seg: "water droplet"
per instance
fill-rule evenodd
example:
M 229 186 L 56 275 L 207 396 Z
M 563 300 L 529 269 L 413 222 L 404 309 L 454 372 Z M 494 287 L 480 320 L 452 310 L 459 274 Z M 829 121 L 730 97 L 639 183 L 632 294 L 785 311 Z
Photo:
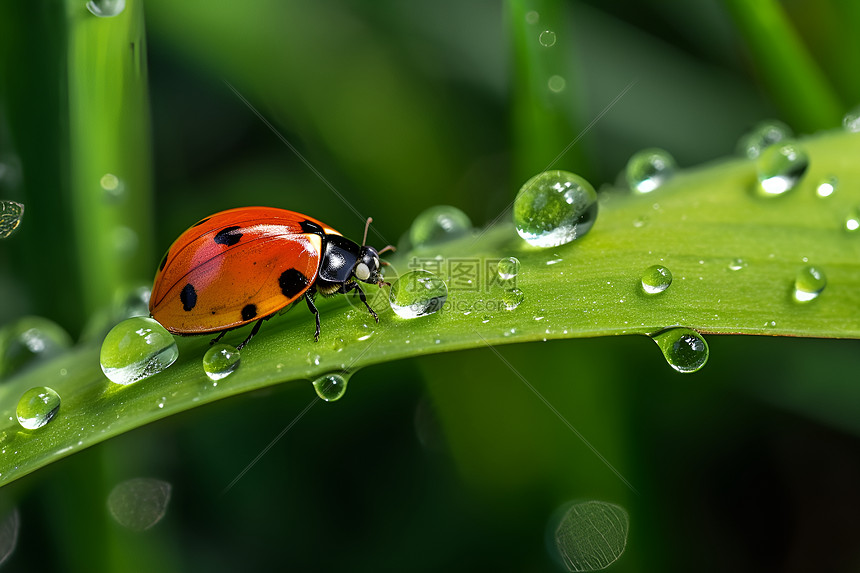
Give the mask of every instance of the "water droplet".
M 626 167 L 626 179 L 630 189 L 643 194 L 653 191 L 662 185 L 673 176 L 676 170 L 676 164 L 673 157 L 666 151 L 656 148 L 650 148 L 635 153 L 630 159 Z
M 860 132 L 860 105 L 846 113 L 843 119 L 843 126 L 846 131 L 851 132 Z
M 0 378 L 4 378 L 58 355 L 71 346 L 72 342 L 70 335 L 61 327 L 50 320 L 40 317 L 25 317 L 3 327 L 0 331 Z
M 5 239 L 12 235 L 19 226 L 23 217 L 24 209 L 24 205 L 15 201 L 3 200 L 0 203 L 0 239 Z
M 503 295 L 503 302 L 505 310 L 512 311 L 516 309 L 524 300 L 525 296 L 522 290 L 518 288 L 514 288 L 505 291 Z
M 555 45 L 557 39 L 554 31 L 548 30 L 544 30 L 539 35 L 539 40 L 540 44 L 546 47 L 550 47 Z
M 678 372 L 685 373 L 695 372 L 702 368 L 707 361 L 709 353 L 707 342 L 699 333 L 692 329 L 680 327 L 672 327 L 664 330 L 652 336 L 652 338 L 660 348 L 669 365 Z
M 549 90 L 555 93 L 560 93 L 565 89 L 566 85 L 566 80 L 562 76 L 556 75 L 551 75 L 547 82 L 547 85 Z
M 770 197 L 781 195 L 794 188 L 806 172 L 809 166 L 809 157 L 799 144 L 791 142 L 783 142 L 766 148 L 761 154 L 756 161 L 757 174 L 759 183 L 758 188 L 759 194 Z
M 155 320 L 147 317 L 133 317 L 118 324 L 107 334 L 101 348 L 100 361 L 103 372 L 112 382 L 124 385 L 133 383 L 162 371 L 169 366 L 177 359 L 179 352 L 172 335 Z
M 847 231 L 852 232 L 857 231 L 860 227 L 860 212 L 856 209 L 851 209 L 846 217 L 844 226 Z
M 40 386 L 32 388 L 26 391 L 19 400 L 16 409 L 17 418 L 20 425 L 26 429 L 33 430 L 43 427 L 52 420 L 59 410 L 61 401 L 58 393 L 49 387 Z
M 838 184 L 838 179 L 834 176 L 828 176 L 822 180 L 816 188 L 816 196 L 823 198 L 830 197 L 834 193 L 837 188 Z
M 94 15 L 98 17 L 113 17 L 122 13 L 125 10 L 126 0 L 89 0 L 86 4 L 87 9 Z
M 350 375 L 343 373 L 332 373 L 321 376 L 313 381 L 313 386 L 318 396 L 323 400 L 329 402 L 339 400 L 345 394 Z
M 450 240 L 464 235 L 472 229 L 472 224 L 469 218 L 465 213 L 453 206 L 442 205 L 429 208 L 417 216 L 410 227 L 409 238 L 413 247 L 421 246 Z
M 498 276 L 503 280 L 510 280 L 516 277 L 520 268 L 520 261 L 514 257 L 509 257 L 500 260 L 498 264 Z
M 14 508 L 5 515 L 0 522 L 0 565 L 4 564 L 13 553 L 17 545 L 19 529 L 20 529 L 20 518 L 18 509 Z
M 736 258 L 729 262 L 728 268 L 733 271 L 737 271 L 742 269 L 746 267 L 747 263 L 743 259 L 739 258 Z
M 641 278 L 641 285 L 644 292 L 648 294 L 656 294 L 661 293 L 668 289 L 672 282 L 672 273 L 667 267 L 660 265 L 654 265 L 645 270 Z
M 597 196 L 592 186 L 583 178 L 568 172 L 555 170 L 541 173 L 533 177 L 522 186 L 514 202 L 513 218 L 519 235 L 532 246 L 541 247 L 553 247 L 568 243 L 586 234 L 593 225 L 597 216 Z
M 447 299 L 448 289 L 444 281 L 429 271 L 423 270 L 417 270 L 405 273 L 393 282 L 390 288 L 389 300 L 391 307 L 398 316 L 405 319 L 415 318 L 434 313 L 441 309 Z
M 203 358 L 203 368 L 206 374 L 211 380 L 216 381 L 220 380 L 230 375 L 239 367 L 240 361 L 240 352 L 234 347 L 227 344 L 220 343 L 214 345 L 207 350 Z
M 776 120 L 767 120 L 759 123 L 739 139 L 738 146 L 739 152 L 750 159 L 755 159 L 760 156 L 764 149 L 777 143 L 790 139 L 793 135 L 792 130 L 785 124 Z
M 119 483 L 111 491 L 107 499 L 107 507 L 114 520 L 122 526 L 134 531 L 146 531 L 155 525 L 164 517 L 170 500 L 172 487 L 170 483 L 165 481 L 151 478 L 134 478 Z
M 817 298 L 827 285 L 826 276 L 822 270 L 813 266 L 805 266 L 796 274 L 793 296 L 794 300 L 798 302 L 808 302 Z
M 615 504 L 599 501 L 585 501 L 573 504 L 564 514 L 555 530 L 555 544 L 566 568 L 570 571 L 594 571 L 607 568 L 621 557 L 626 547 L 629 528 L 629 516 L 625 509 Z

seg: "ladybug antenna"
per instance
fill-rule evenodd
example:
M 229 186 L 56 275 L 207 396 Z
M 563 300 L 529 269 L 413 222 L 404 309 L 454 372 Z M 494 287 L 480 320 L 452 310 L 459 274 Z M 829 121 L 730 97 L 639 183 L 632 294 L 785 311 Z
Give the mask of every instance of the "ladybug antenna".
M 366 240 L 370 224 L 373 222 L 372 217 L 368 217 L 366 221 L 366 225 L 365 227 L 364 234 L 362 242 L 362 246 L 366 245 Z
M 396 251 L 396 249 L 393 245 L 389 245 L 378 251 L 378 254 L 381 254 L 388 251 L 392 251 L 392 252 Z

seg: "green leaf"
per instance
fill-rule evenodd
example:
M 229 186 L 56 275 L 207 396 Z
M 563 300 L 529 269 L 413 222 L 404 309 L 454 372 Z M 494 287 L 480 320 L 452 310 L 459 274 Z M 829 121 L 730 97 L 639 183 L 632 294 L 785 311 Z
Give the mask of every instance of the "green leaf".
M 845 230 L 845 215 L 858 206 L 860 135 L 835 131 L 802 141 L 812 163 L 802 182 L 781 197 L 763 198 L 754 193 L 755 165 L 747 160 L 727 160 L 678 173 L 672 181 L 644 196 L 617 189 L 603 190 L 597 222 L 588 235 L 570 244 L 543 250 L 527 246 L 507 221 L 475 235 L 399 254 L 391 260 L 395 273 L 420 265 L 447 278 L 450 291 L 446 306 L 436 314 L 412 320 L 399 319 L 387 306 L 387 291 L 368 287 L 369 301 L 381 316 L 377 326 L 359 301 L 342 297 L 320 302 L 323 329 L 320 342 L 313 343 L 313 319 L 302 307 L 268 322 L 242 354 L 240 368 L 216 385 L 205 376 L 201 362 L 209 340 L 205 337 L 179 339 L 180 357 L 168 370 L 124 388 L 110 383 L 99 370 L 97 345 L 85 345 L 1 384 L 2 440 L 0 482 L 4 484 L 71 453 L 147 423 L 222 398 L 292 380 L 312 379 L 329 372 L 351 372 L 364 366 L 409 357 L 502 343 L 621 334 L 650 334 L 672 325 L 688 326 L 701 332 L 859 338 L 860 326 L 860 235 Z M 47 385 L 59 393 L 63 403 L 52 421 L 38 430 L 24 430 L 15 419 L 15 404 L 27 388 Z M 825 273 L 828 285 L 815 300 L 798 304 L 792 296 L 797 271 L 811 264 Z M 641 288 L 641 274 L 653 264 L 665 265 L 673 274 L 672 286 L 658 295 L 646 295 Z M 495 262 L 511 255 L 522 261 L 519 274 L 508 283 L 497 280 Z M 840 181 L 834 194 L 823 199 L 815 193 L 818 182 L 833 175 Z M 513 310 L 504 309 L 508 290 L 515 286 L 523 292 L 523 301 Z M 246 336 L 245 330 L 226 336 L 235 344 Z M 308 383 L 308 399 L 314 395 Z

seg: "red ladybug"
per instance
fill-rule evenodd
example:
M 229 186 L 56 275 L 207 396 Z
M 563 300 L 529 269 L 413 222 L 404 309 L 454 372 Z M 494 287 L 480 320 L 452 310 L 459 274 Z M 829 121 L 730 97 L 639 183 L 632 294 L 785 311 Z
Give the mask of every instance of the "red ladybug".
M 228 331 L 256 321 L 251 333 L 237 348 L 245 346 L 258 331 L 263 321 L 303 297 L 316 320 L 315 341 L 320 337 L 320 317 L 313 298 L 317 292 L 324 296 L 355 291 L 378 323 L 378 318 L 357 281 L 383 286 L 379 253 L 394 249 L 390 246 L 379 251 L 367 245 L 360 246 L 318 220 L 287 210 L 265 207 L 245 207 L 220 212 L 201 220 L 183 233 L 172 245 L 162 259 L 155 277 L 149 308 L 151 315 L 171 333 L 185 335 L 220 333 L 212 342 L 219 340 Z

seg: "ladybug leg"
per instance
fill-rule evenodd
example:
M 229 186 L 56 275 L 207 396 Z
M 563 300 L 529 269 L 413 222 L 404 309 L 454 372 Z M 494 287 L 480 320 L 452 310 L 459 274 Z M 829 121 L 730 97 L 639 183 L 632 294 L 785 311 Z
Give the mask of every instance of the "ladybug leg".
M 364 303 L 370 313 L 376 322 L 379 323 L 378 315 L 368 303 L 364 292 L 356 282 L 351 282 L 349 283 L 345 283 L 340 287 L 339 292 L 346 294 L 353 290 L 353 296 L 357 293 L 362 303 Z
M 257 321 L 246 339 L 235 348 L 238 350 L 240 350 L 249 343 L 252 338 L 257 334 L 265 318 L 264 318 Z
M 320 335 L 321 327 L 320 318 L 320 314 L 313 301 L 313 299 L 310 293 L 306 293 L 304 297 L 307 303 L 309 310 L 313 313 L 315 317 L 316 327 L 314 336 L 315 342 L 318 342 Z
M 229 330 L 224 330 L 218 334 L 218 336 L 210 341 L 210 346 L 213 345 L 223 338 L 223 337 L 228 331 Z

